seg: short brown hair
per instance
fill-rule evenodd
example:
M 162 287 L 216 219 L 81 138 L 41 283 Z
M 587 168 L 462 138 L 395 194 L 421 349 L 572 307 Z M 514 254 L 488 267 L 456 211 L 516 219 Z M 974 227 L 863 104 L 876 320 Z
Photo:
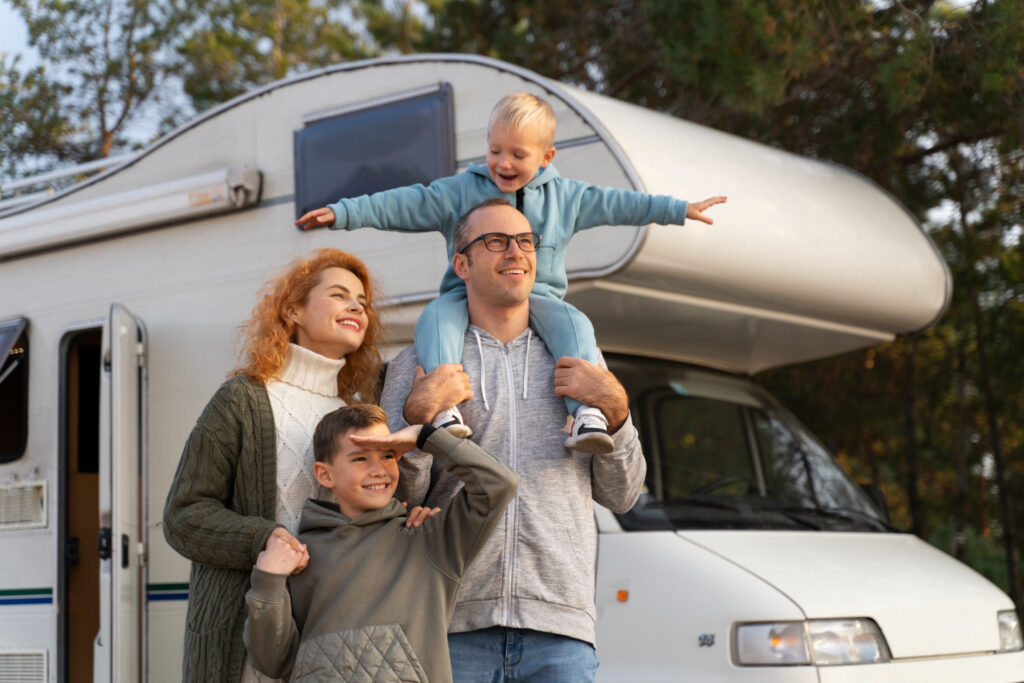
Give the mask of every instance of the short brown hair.
M 554 143 L 556 128 L 556 118 L 550 104 L 539 97 L 523 92 L 519 92 L 505 96 L 496 104 L 491 113 L 488 128 L 488 135 L 494 123 L 500 123 L 513 132 L 519 132 L 528 125 L 536 125 L 542 141 L 545 147 L 551 147 Z
M 508 201 L 501 197 L 491 197 L 470 208 L 459 220 L 453 228 L 452 237 L 453 244 L 455 245 L 454 251 L 457 253 L 465 246 L 468 223 L 471 215 L 480 209 L 487 208 L 494 206 L 506 206 L 514 208 Z
M 324 416 L 316 427 L 313 438 L 314 459 L 318 462 L 331 463 L 338 449 L 337 445 L 338 437 L 358 429 L 363 429 L 379 424 L 387 424 L 387 415 L 380 407 L 370 404 L 356 404 L 339 408 Z

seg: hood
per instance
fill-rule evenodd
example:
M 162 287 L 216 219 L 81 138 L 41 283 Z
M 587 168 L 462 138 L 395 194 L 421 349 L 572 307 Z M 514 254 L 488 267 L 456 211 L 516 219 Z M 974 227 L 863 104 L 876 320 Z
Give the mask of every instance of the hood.
M 531 189 L 537 188 L 561 176 L 553 164 L 549 164 L 548 166 L 539 168 L 537 173 L 534 177 L 525 187 Z M 467 165 L 467 172 L 482 176 L 490 180 L 490 174 L 486 165 L 472 164 Z
M 894 659 L 937 656 L 996 651 L 999 645 L 997 611 L 1014 607 L 1008 597 L 981 575 L 941 551 L 908 534 L 796 532 L 679 532 L 684 538 L 736 564 L 770 584 L 795 602 L 809 619 L 820 618 L 866 617 L 874 619 L 883 633 Z
M 369 511 L 351 520 L 341 512 L 339 506 L 335 503 L 311 499 L 307 499 L 303 507 L 299 527 L 299 534 L 311 532 L 335 530 L 340 527 L 351 526 L 355 527 L 364 526 L 406 515 L 406 510 L 397 499 L 392 498 L 386 506 L 378 509 Z

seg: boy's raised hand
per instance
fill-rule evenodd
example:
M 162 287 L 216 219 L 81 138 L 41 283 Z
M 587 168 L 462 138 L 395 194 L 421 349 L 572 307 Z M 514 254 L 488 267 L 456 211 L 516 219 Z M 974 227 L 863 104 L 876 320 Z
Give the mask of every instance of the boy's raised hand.
M 703 214 L 704 211 L 713 206 L 727 201 L 727 197 L 723 196 L 715 196 L 699 202 L 692 202 L 688 203 L 686 217 L 687 219 L 696 220 L 709 224 L 713 224 L 713 220 Z
M 320 227 L 331 226 L 335 221 L 335 214 L 329 207 L 323 207 L 308 212 L 295 221 L 295 225 L 303 230 L 308 230 Z
M 350 434 L 349 439 L 358 446 L 394 450 L 396 455 L 399 456 L 416 447 L 416 443 L 423 425 L 417 424 L 409 426 L 385 436 L 377 436 Z
M 269 573 L 283 575 L 297 574 L 307 565 L 309 558 L 308 552 L 305 545 L 299 543 L 288 534 L 289 540 L 280 535 L 272 535 L 268 540 L 264 550 L 259 553 L 255 566 L 259 569 Z

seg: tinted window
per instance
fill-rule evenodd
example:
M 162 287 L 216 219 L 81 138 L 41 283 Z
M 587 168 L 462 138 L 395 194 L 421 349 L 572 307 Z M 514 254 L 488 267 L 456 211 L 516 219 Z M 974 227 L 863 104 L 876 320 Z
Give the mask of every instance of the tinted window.
M 8 462 L 19 458 L 23 455 L 27 441 L 28 415 L 28 350 L 27 321 L 23 317 L 11 320 L 0 322 L 0 462 Z
M 630 394 L 632 418 L 638 429 L 648 463 L 647 489 L 631 512 L 618 517 L 626 530 L 716 528 L 881 531 L 889 528 L 870 501 L 849 478 L 823 446 L 765 392 L 743 378 L 663 361 L 608 355 L 608 364 Z
M 346 197 L 352 197 L 416 183 L 428 184 L 436 178 L 451 175 L 455 170 L 452 86 L 444 83 L 438 90 L 421 95 L 345 113 L 311 122 L 295 134 L 296 216 Z

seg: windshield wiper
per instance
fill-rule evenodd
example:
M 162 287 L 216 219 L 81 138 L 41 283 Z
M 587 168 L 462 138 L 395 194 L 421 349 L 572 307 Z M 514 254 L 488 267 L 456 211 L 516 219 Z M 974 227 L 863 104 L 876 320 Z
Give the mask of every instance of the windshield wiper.
M 776 512 L 775 507 L 763 505 L 763 499 L 757 497 L 732 499 L 726 498 L 690 497 L 671 498 L 659 501 L 652 501 L 643 506 L 643 510 L 669 509 L 674 508 L 673 519 L 681 512 L 686 517 L 685 509 L 698 510 L 720 510 L 733 513 L 751 528 L 790 528 L 797 526 L 816 530 L 820 530 L 820 524 L 799 516 Z
M 874 530 L 898 532 L 897 528 L 881 519 L 859 511 L 839 508 L 826 508 L 790 506 L 768 508 L 774 511 L 791 516 L 797 516 L 801 515 L 821 519 L 837 520 L 865 525 Z

